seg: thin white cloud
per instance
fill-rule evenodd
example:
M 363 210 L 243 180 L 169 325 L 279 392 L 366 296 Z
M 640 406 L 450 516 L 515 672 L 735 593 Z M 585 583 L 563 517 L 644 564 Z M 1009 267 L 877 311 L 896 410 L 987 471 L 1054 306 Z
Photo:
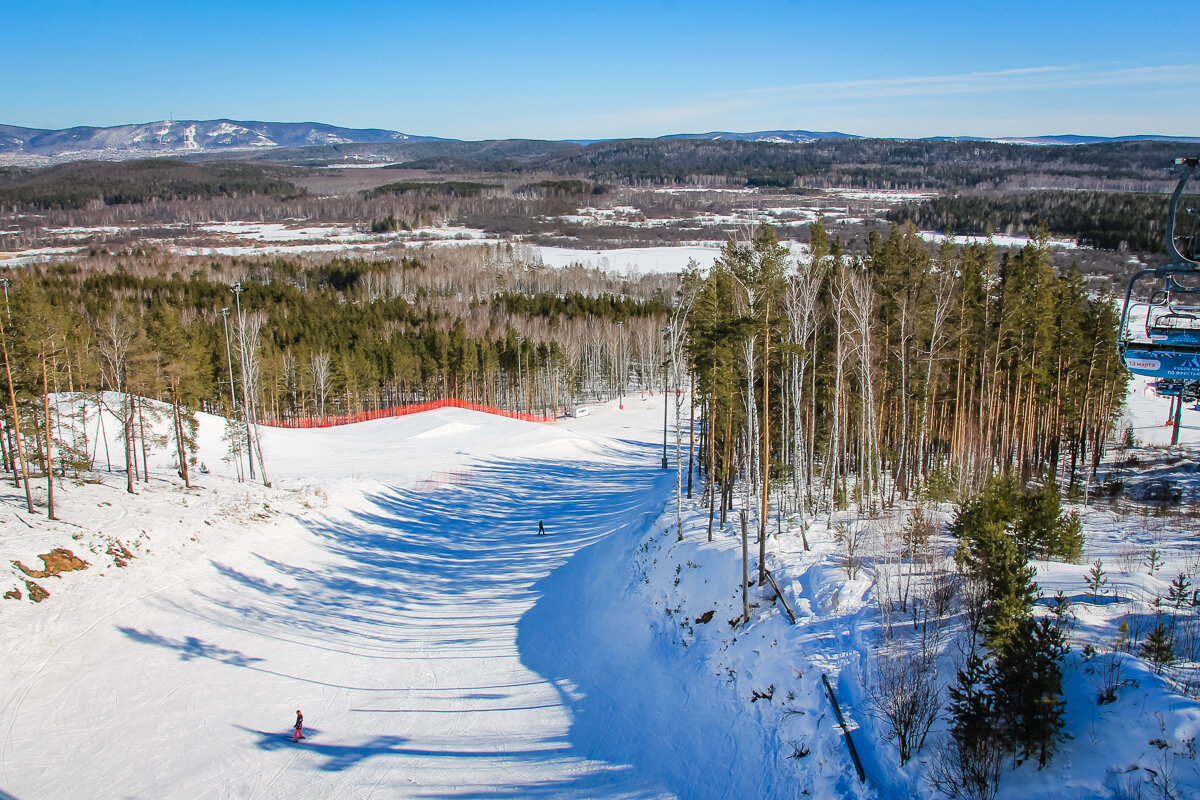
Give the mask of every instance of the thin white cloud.
M 1087 65 L 1053 66 L 945 75 L 812 83 L 750 89 L 735 94 L 774 98 L 839 96 L 844 97 L 885 97 L 1060 89 L 1087 86 L 1123 85 L 1171 82 L 1192 83 L 1200 82 L 1200 65 L 1184 64 L 1120 69 L 1099 70 Z
M 745 126 L 750 119 L 795 119 L 798 108 L 809 118 L 819 114 L 828 124 L 805 127 L 848 129 L 844 121 L 832 121 L 830 113 L 836 106 L 859 106 L 864 110 L 875 108 L 879 116 L 895 116 L 896 108 L 884 113 L 881 104 L 900 98 L 938 98 L 1023 92 L 1025 105 L 1049 106 L 1054 102 L 1038 93 L 1050 94 L 1083 87 L 1093 92 L 1104 87 L 1165 86 L 1181 89 L 1200 85 L 1200 64 L 1183 64 L 1125 68 L 1102 68 L 1098 65 L 1071 64 L 955 74 L 820 82 L 754 88 L 697 96 L 684 103 L 591 114 L 559 123 L 560 128 L 591 131 L 595 135 L 629 135 L 629 131 L 748 130 L 760 128 Z M 775 123 L 766 128 L 787 127 L 785 123 Z

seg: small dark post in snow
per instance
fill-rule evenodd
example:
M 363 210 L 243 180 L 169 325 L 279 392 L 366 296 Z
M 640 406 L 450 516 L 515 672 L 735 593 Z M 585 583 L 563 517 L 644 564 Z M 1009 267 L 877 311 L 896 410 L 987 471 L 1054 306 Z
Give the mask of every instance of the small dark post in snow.
M 769 570 L 763 570 L 768 581 L 775 592 L 778 600 L 787 614 L 792 624 L 796 624 L 797 620 L 794 613 L 788 604 L 781 589 L 772 574 Z
M 866 779 L 865 772 L 852 740 L 850 730 L 845 720 L 826 673 L 822 673 L 822 680 L 839 724 L 843 730 L 848 751 L 855 766 L 861 782 L 865 783 Z

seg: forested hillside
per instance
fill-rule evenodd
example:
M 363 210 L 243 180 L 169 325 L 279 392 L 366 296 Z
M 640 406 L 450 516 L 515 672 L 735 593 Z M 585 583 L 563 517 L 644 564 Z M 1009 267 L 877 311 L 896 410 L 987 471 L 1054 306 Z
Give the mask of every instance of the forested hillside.
M 765 504 L 767 477 L 788 482 L 795 507 L 833 507 L 852 498 L 869 507 L 887 504 L 883 486 L 904 496 L 919 488 L 938 493 L 976 485 L 991 473 L 1014 471 L 1024 479 L 1063 471 L 1073 483 L 1080 468 L 1094 468 L 1125 392 L 1126 372 L 1116 353 L 1117 312 L 1109 298 L 1090 295 L 1077 273 L 1056 275 L 1039 243 L 999 257 L 990 246 L 943 247 L 933 255 L 911 228 L 896 229 L 886 240 L 874 236 L 861 258 L 848 258 L 818 225 L 812 233 L 812 259 L 791 269 L 770 228 L 761 230 L 751 241 L 731 242 L 707 278 L 692 277 L 685 285 L 687 364 L 693 364 L 708 437 L 706 452 L 727 496 L 740 466 L 748 459 Z
M 261 195 L 278 199 L 289 199 L 301 197 L 305 193 L 286 178 L 292 171 L 284 168 L 235 162 L 201 165 L 166 159 L 123 162 L 101 162 L 81 161 L 39 169 L 19 168 L 0 168 L 0 209 L 7 206 L 24 209 L 84 209 L 96 205 L 121 205 L 174 200 L 205 200 L 213 198 Z
M 1163 194 L 1061 191 L 1040 191 L 1002 194 L 957 194 L 942 196 L 889 212 L 888 219 L 897 222 L 911 221 L 924 230 L 950 231 L 956 234 L 985 235 L 993 233 L 1022 234 L 1044 223 L 1054 235 L 1075 239 L 1082 246 L 1111 250 L 1124 248 L 1138 252 L 1158 252 L 1162 250 L 1169 197 Z
M 12 317 L 6 326 L 22 428 L 44 418 L 40 397 L 50 388 L 92 392 L 104 389 L 169 400 L 186 416 L 197 409 L 260 420 L 341 414 L 448 396 L 547 414 L 580 400 L 616 396 L 621 386 L 660 389 L 664 362 L 673 366 L 673 386 L 688 386 L 693 365 L 709 460 L 727 495 L 740 464 L 790 482 L 795 504 L 846 502 L 851 485 L 864 503 L 879 503 L 883 471 L 901 495 L 936 484 L 972 486 L 993 470 L 1017 469 L 1022 476 L 1093 467 L 1123 395 L 1125 375 L 1115 351 L 1116 313 L 1107 298 L 1089 296 L 1078 274 L 1056 275 L 1040 243 L 1003 255 L 984 245 L 931 251 L 912 228 L 900 228 L 853 257 L 818 224 L 812 228 L 812 258 L 793 264 L 766 226 L 750 240 L 731 239 L 711 275 L 614 280 L 588 270 L 547 270 L 511 248 L 456 248 L 393 261 L 213 261 L 205 268 L 165 275 L 154 260 L 127 256 L 26 271 L 9 279 Z M 231 378 L 248 402 L 231 401 Z

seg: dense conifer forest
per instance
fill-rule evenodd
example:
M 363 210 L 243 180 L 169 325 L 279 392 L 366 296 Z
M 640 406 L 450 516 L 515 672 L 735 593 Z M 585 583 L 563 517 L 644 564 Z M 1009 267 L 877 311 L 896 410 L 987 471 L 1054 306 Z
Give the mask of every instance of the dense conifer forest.
M 1136 252 L 1153 253 L 1162 249 L 1165 232 L 1164 228 L 1169 198 L 1164 194 L 1062 191 L 1011 192 L 999 195 L 957 194 L 942 196 L 889 212 L 888 218 L 896 222 L 911 221 L 923 230 L 951 231 L 956 234 L 983 236 L 996 233 L 1020 235 L 1044 223 L 1052 234 L 1076 240 L 1080 246 L 1109 250 L 1123 249 Z
M 729 241 L 711 273 L 619 280 L 581 268 L 549 271 L 510 246 L 457 248 L 392 260 L 214 260 L 189 266 L 129 255 L 10 272 L 7 330 L 17 418 L 32 434 L 45 390 L 110 391 L 167 400 L 186 418 L 197 409 L 249 420 L 281 420 L 350 413 L 447 396 L 537 413 L 561 413 L 579 401 L 612 397 L 623 391 L 661 391 L 664 368 L 673 389 L 694 389 L 700 441 L 689 440 L 692 454 L 718 482 L 717 510 L 723 515 L 739 473 L 764 497 L 777 481 L 793 509 L 831 508 L 853 500 L 877 508 L 918 492 L 958 493 L 998 471 L 1075 482 L 1094 469 L 1124 391 L 1125 373 L 1115 351 L 1117 315 L 1110 298 L 1088 294 L 1078 273 L 1055 274 L 1042 241 L 1003 254 L 988 246 L 930 248 L 911 227 L 897 227 L 853 253 L 815 223 L 809 259 L 789 260 L 770 226 Z
M 175 200 L 205 200 L 215 197 L 260 195 L 280 199 L 291 199 L 303 196 L 304 190 L 287 180 L 294 170 L 273 166 L 235 162 L 201 165 L 170 159 L 156 159 L 122 162 L 75 162 L 39 169 L 17 168 L 0 168 L 0 206 L 22 209 L 84 209 L 97 205 L 111 206 Z

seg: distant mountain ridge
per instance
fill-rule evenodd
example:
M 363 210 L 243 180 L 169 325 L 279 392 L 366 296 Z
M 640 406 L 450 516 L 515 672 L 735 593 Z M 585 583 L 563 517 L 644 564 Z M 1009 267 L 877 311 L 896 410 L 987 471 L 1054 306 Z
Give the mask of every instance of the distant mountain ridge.
M 918 141 L 973 141 L 1037 145 L 1066 145 L 1095 144 L 1109 142 L 1159 141 L 1174 141 L 1200 144 L 1200 137 L 1184 137 L 1148 134 L 1110 137 L 1079 135 L 1049 135 L 1022 137 L 939 136 L 914 138 L 904 137 L 868 137 L 840 132 L 818 132 L 803 130 L 776 130 L 752 132 L 713 132 L 697 134 L 674 134 L 657 137 L 662 139 L 721 140 L 786 143 L 805 143 L 829 139 L 851 139 L 882 138 Z
M 732 132 L 713 132 L 698 134 L 674 134 L 657 137 L 661 139 L 690 139 L 723 140 L 788 143 L 806 143 L 826 139 L 848 139 L 865 138 L 857 135 L 838 132 L 817 132 L 802 130 L 777 130 L 742 133 Z
M 112 161 L 173 156 L 217 157 L 242 153 L 261 155 L 286 149 L 331 147 L 339 150 L 343 145 L 409 145 L 419 143 L 468 144 L 459 140 L 413 135 L 385 129 L 356 129 L 311 122 L 297 123 L 221 120 L 176 120 L 105 127 L 82 126 L 61 130 L 38 129 L 0 124 L 0 165 L 39 166 L 82 160 Z M 771 131 L 687 133 L 660 136 L 657 140 L 701 140 L 801 144 L 824 140 L 860 140 L 870 138 L 836 131 L 776 130 Z M 1178 137 L 1158 135 L 1107 137 L 1076 135 L 1053 135 L 1025 137 L 936 136 L 908 141 L 992 142 L 1031 145 L 1075 145 L 1111 142 L 1164 141 L 1200 143 L 1200 137 Z M 555 144 L 573 143 L 582 146 L 622 140 L 577 139 Z
M 320 123 L 284 123 L 220 119 L 206 121 L 178 120 L 105 127 L 82 126 L 63 130 L 36 129 L 0 124 L 0 163 L 38 165 L 78 160 L 119 160 L 241 151 L 262 151 L 277 148 L 362 143 L 379 143 L 437 141 L 436 137 L 413 136 L 395 131 L 379 129 L 351 129 Z
M 1200 143 L 1200 137 L 1187 137 L 1149 134 L 1108 137 L 1066 134 L 1068 135 L 1050 135 L 1027 137 L 996 137 L 950 136 L 927 137 L 927 140 L 950 141 L 981 141 L 1018 144 L 1043 145 L 1079 145 L 1118 142 L 1139 142 L 1144 141 Z

